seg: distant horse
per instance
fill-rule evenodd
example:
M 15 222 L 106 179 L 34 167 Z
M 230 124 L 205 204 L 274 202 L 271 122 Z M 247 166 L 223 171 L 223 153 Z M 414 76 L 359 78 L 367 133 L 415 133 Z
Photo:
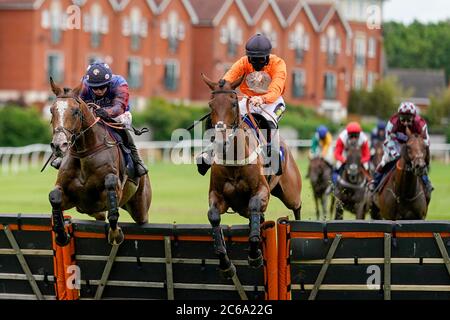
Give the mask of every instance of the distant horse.
M 329 212 L 327 205 L 327 200 L 330 194 L 331 190 L 331 180 L 332 170 L 330 166 L 326 163 L 324 159 L 319 157 L 314 157 L 316 158 L 311 159 L 310 164 L 308 171 L 308 175 L 310 179 L 314 197 L 316 210 L 316 216 L 317 220 L 320 220 L 320 215 L 319 200 L 322 207 L 322 214 L 323 220 L 327 220 L 327 212 Z
M 152 193 L 148 174 L 132 180 L 128 177 L 123 155 L 118 144 L 112 137 L 103 121 L 96 117 L 86 104 L 78 97 L 82 85 L 72 90 L 59 88 L 50 78 L 51 89 L 57 97 L 51 107 L 53 135 L 51 146 L 55 156 L 64 157 L 60 167 L 54 189 L 49 193 L 49 199 L 52 206 L 52 215 L 57 244 L 64 246 L 69 242 L 69 235 L 64 231 L 63 211 L 75 207 L 79 213 L 86 213 L 98 220 L 105 220 L 108 211 L 109 230 L 108 241 L 112 244 L 120 244 L 124 238 L 123 233 L 118 225 L 119 207 L 128 211 L 136 223 L 143 224 L 147 222 Z
M 422 136 L 417 134 L 412 134 L 408 128 L 406 132 L 409 140 L 401 147 L 401 157 L 397 160 L 395 168 L 384 180 L 372 198 L 373 202 L 371 209 L 372 218 L 382 218 L 392 220 L 398 220 L 405 219 L 409 220 L 418 219 L 425 219 L 427 212 L 430 199 L 421 180 L 421 176 L 426 173 L 428 152 Z
M 342 175 L 338 177 L 337 183 L 334 189 L 334 196 L 332 199 L 332 206 L 335 206 L 335 220 L 343 220 L 343 211 L 345 209 L 355 214 L 357 219 L 365 219 L 365 214 L 368 210 L 368 190 L 367 183 L 369 179 L 368 174 L 361 163 L 361 152 L 356 143 L 350 142 L 347 151 L 347 158 Z
M 222 159 L 216 155 L 211 170 L 209 193 L 209 205 L 208 218 L 212 226 L 215 252 L 220 260 L 219 268 L 223 276 L 231 279 L 235 274 L 236 269 L 228 257 L 222 230 L 220 225 L 221 215 L 230 208 L 244 217 L 250 220 L 249 249 L 248 261 L 251 266 L 256 268 L 262 265 L 262 254 L 259 248 L 261 239 L 260 232 L 260 225 L 263 221 L 270 194 L 280 198 L 287 208 L 292 210 L 296 219 L 300 220 L 301 202 L 301 189 L 302 185 L 300 173 L 290 151 L 284 142 L 279 143 L 285 149 L 285 160 L 282 164 L 282 176 L 271 176 L 269 181 L 263 174 L 263 159 L 260 152 L 260 145 L 252 128 L 242 120 L 238 105 L 238 98 L 235 89 L 242 81 L 244 77 L 232 83 L 221 80 L 217 83 L 212 81 L 202 74 L 202 78 L 212 91 L 209 106 L 211 110 L 211 123 L 214 129 L 216 139 L 215 143 L 219 150 L 224 150 Z M 236 147 L 243 152 L 236 152 L 229 157 Z M 222 160 L 226 158 L 232 158 L 227 162 Z
M 381 161 L 384 153 L 383 146 L 384 142 L 380 140 L 378 140 L 373 147 L 374 151 L 374 153 L 371 158 L 370 169 L 372 175 Z

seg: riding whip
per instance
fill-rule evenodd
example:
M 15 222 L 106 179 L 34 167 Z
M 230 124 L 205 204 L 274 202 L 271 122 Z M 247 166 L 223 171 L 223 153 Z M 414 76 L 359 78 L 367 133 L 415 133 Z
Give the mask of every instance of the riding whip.
M 53 157 L 54 155 L 53 151 L 51 154 L 44 165 L 40 172 L 43 172 L 50 161 Z
M 208 113 L 195 122 L 185 130 L 188 130 L 189 131 L 196 126 L 197 123 L 202 121 L 206 119 L 206 118 L 210 116 L 210 113 Z

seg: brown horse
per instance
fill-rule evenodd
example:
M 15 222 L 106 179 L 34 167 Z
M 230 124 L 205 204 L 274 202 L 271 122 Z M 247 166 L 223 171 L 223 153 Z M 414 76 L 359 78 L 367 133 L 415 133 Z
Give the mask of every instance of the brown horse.
M 332 206 L 335 206 L 335 220 L 343 220 L 343 211 L 345 209 L 355 214 L 357 219 L 365 219 L 365 214 L 368 210 L 368 192 L 367 183 L 369 179 L 369 175 L 361 164 L 361 152 L 355 141 L 350 141 L 347 151 L 347 158 L 342 175 L 338 178 L 336 186 L 334 188 L 334 196 L 332 199 Z
M 94 217 L 98 220 L 105 220 L 108 211 L 109 230 L 108 241 L 112 244 L 120 244 L 125 238 L 118 224 L 119 207 L 128 211 L 136 223 L 143 224 L 147 222 L 152 193 L 149 177 L 145 175 L 133 181 L 129 178 L 124 165 L 125 161 L 119 146 L 113 139 L 104 125 L 78 96 L 82 85 L 72 90 L 59 88 L 50 78 L 51 87 L 56 99 L 51 107 L 53 135 L 51 146 L 55 156 L 64 157 L 60 167 L 54 189 L 49 193 L 49 199 L 52 206 L 52 215 L 57 244 L 63 246 L 69 242 L 69 235 L 64 231 L 63 211 L 76 207 L 77 211 Z
M 400 220 L 405 219 L 409 220 L 420 219 L 425 219 L 430 199 L 421 180 L 421 176 L 426 173 L 428 152 L 427 148 L 421 135 L 414 134 L 407 128 L 406 133 L 408 137 L 408 141 L 402 146 L 400 158 L 396 162 L 395 170 L 386 178 L 386 182 L 379 189 L 377 193 L 372 196 L 372 211 L 371 213 L 373 218 L 382 218 L 392 220 Z
M 262 174 L 264 161 L 260 152 L 260 146 L 252 129 L 242 120 L 238 106 L 238 98 L 235 89 L 242 83 L 243 77 L 232 84 L 222 80 L 215 83 L 202 74 L 202 78 L 212 91 L 209 105 L 211 110 L 211 122 L 215 132 L 215 146 L 218 151 L 223 150 L 222 157 L 216 156 L 211 168 L 208 218 L 212 226 L 215 252 L 221 261 L 219 267 L 223 276 L 227 278 L 233 278 L 236 269 L 228 257 L 222 230 L 220 225 L 221 215 L 230 208 L 244 217 L 250 220 L 249 249 L 248 261 L 251 266 L 256 268 L 262 266 L 262 256 L 260 247 L 260 226 L 269 201 L 270 193 L 278 198 L 294 213 L 295 219 L 300 219 L 301 203 L 301 176 L 296 164 L 286 144 L 281 142 L 282 146 L 286 152 L 285 160 L 282 164 L 283 173 L 279 176 L 271 176 L 267 178 Z M 236 149 L 240 149 L 230 157 L 230 152 Z M 222 161 L 225 157 L 230 160 L 228 162 Z
M 322 208 L 322 216 L 323 220 L 327 220 L 327 214 L 329 211 L 327 207 L 327 201 L 331 191 L 331 178 L 332 170 L 330 166 L 325 162 L 325 160 L 319 157 L 314 157 L 316 158 L 311 159 L 310 164 L 308 171 L 308 175 L 310 179 L 314 197 L 316 210 L 316 216 L 317 220 L 320 220 L 320 215 L 319 200 Z
M 370 165 L 371 170 L 370 170 L 372 175 L 373 173 L 381 161 L 383 156 L 384 152 L 383 148 L 384 142 L 380 140 L 378 140 L 373 147 L 374 153 L 371 158 L 371 167 Z

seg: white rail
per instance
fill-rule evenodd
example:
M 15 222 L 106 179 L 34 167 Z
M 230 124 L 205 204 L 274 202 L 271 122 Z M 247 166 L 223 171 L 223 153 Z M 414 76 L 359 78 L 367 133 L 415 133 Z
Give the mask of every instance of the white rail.
M 31 169 L 40 169 L 51 154 L 51 150 L 49 145 L 41 144 L 34 144 L 22 147 L 0 147 L 0 165 L 2 174 L 16 173 L 20 171 L 25 171 Z M 161 160 L 169 162 L 174 151 L 184 148 L 194 148 L 194 152 L 200 152 L 202 145 L 202 140 L 186 140 L 181 142 L 167 141 L 159 141 L 137 142 L 137 146 L 144 157 L 150 163 Z M 437 143 L 431 145 L 431 152 L 433 156 L 443 159 L 446 164 L 450 164 L 450 144 Z M 311 147 L 311 140 L 286 140 L 289 147 L 293 149 L 295 155 L 302 149 Z

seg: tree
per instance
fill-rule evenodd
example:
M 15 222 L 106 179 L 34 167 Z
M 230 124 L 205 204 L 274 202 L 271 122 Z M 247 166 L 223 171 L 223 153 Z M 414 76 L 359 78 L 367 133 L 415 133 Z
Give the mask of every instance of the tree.
M 388 22 L 383 25 L 384 35 L 384 45 L 387 57 L 389 67 L 394 68 L 418 68 L 445 69 L 447 79 L 449 79 L 450 73 L 450 20 L 436 23 L 425 24 L 415 21 L 411 24 L 406 26 L 401 23 L 393 22 Z

